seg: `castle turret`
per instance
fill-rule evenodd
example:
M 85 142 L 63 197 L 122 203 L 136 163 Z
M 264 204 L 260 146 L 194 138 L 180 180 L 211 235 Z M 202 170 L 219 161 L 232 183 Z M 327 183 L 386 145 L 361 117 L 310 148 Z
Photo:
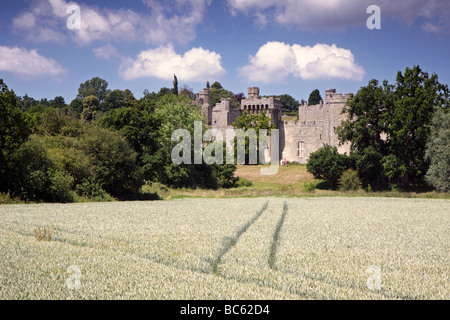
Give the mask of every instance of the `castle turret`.
M 259 95 L 260 91 L 259 87 L 249 87 L 248 90 L 248 99 L 259 99 Z
M 202 107 L 202 111 L 205 116 L 206 120 L 206 124 L 211 125 L 212 117 L 212 107 L 210 104 L 210 89 L 206 88 L 199 92 L 196 96 L 196 104 Z

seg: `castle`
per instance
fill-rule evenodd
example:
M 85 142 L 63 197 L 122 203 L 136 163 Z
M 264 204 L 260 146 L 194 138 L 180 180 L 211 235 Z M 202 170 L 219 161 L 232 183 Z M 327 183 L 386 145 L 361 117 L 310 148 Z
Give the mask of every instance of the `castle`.
M 346 115 L 341 113 L 351 94 L 338 94 L 335 89 L 325 90 L 325 102 L 321 101 L 319 105 L 308 106 L 304 100 L 299 106 L 299 117 L 297 121 L 282 121 L 282 104 L 280 100 L 272 97 L 268 98 L 261 98 L 259 87 L 249 87 L 248 92 L 248 98 L 241 101 L 240 109 L 233 109 L 229 99 L 223 99 L 213 107 L 210 103 L 210 89 L 205 89 L 196 95 L 196 103 L 201 107 L 209 126 L 220 131 L 225 138 L 226 129 L 232 129 L 233 122 L 245 111 L 251 114 L 260 114 L 265 113 L 270 120 L 271 124 L 275 124 L 279 130 L 279 140 L 280 159 L 284 159 L 290 162 L 298 162 L 302 164 L 306 164 L 311 153 L 319 149 L 326 144 L 337 147 L 339 152 L 349 154 L 350 144 L 339 145 L 338 137 L 335 131 L 341 121 L 346 119 Z M 265 153 L 269 155 L 270 151 Z

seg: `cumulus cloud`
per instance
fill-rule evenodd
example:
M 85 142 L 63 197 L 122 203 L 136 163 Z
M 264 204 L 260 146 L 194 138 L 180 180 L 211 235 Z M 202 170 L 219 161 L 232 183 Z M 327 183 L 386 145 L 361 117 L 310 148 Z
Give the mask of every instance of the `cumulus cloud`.
M 426 0 L 356 0 L 227 0 L 232 14 L 243 13 L 253 15 L 258 22 L 262 14 L 267 21 L 272 21 L 281 25 L 295 25 L 305 29 L 315 29 L 338 28 L 361 25 L 365 25 L 368 17 L 366 10 L 371 5 L 379 5 L 382 11 L 382 17 L 387 16 L 391 18 L 404 21 L 410 24 L 417 20 L 423 20 L 422 28 L 427 31 L 438 32 L 450 32 L 450 22 L 448 18 L 450 11 L 450 1 Z
M 116 57 L 120 57 L 120 55 L 115 48 L 115 47 L 110 44 L 106 44 L 108 45 L 103 46 L 93 49 L 94 55 L 99 58 L 107 59 L 108 60 L 111 58 Z
M 221 76 L 225 71 L 221 64 L 221 58 L 220 54 L 206 50 L 202 48 L 194 48 L 181 55 L 177 54 L 174 49 L 173 45 L 167 45 L 141 52 L 135 59 L 129 58 L 124 58 L 120 67 L 120 74 L 124 79 L 129 80 L 144 77 L 152 77 L 167 80 L 173 79 L 173 75 L 176 74 L 178 79 L 185 81 L 203 81 L 207 78 L 213 78 Z
M 353 53 L 349 50 L 337 47 L 336 45 L 318 44 L 314 46 L 302 46 L 298 44 L 291 45 L 280 42 L 268 42 L 259 49 L 257 53 L 249 58 L 249 64 L 244 66 L 238 70 L 240 76 L 251 82 L 259 81 L 266 83 L 284 82 L 289 75 L 305 79 L 342 79 L 360 81 L 364 78 L 365 72 L 363 68 L 356 63 Z
M 16 47 L 12 48 L 4 46 L 0 46 L 0 71 L 5 71 L 13 73 L 20 77 L 29 77 L 33 78 L 37 77 L 54 76 L 59 76 L 64 74 L 68 71 L 53 59 L 40 56 L 36 50 L 31 50 L 29 51 L 25 49 Z
M 61 42 L 71 38 L 81 45 L 87 45 L 95 41 L 126 41 L 159 44 L 170 42 L 186 43 L 196 38 L 196 26 L 203 21 L 203 17 L 210 0 L 178 0 L 166 1 L 142 0 L 149 9 L 149 13 L 138 12 L 128 9 L 121 9 L 99 8 L 73 2 L 67 2 L 63 0 L 35 0 L 29 9 L 18 16 L 13 20 L 13 27 L 17 32 L 25 34 L 31 40 L 42 42 L 54 41 Z M 77 30 L 68 30 L 67 25 L 67 20 L 72 14 L 67 12 L 67 8 L 72 5 L 79 5 L 81 15 L 81 28 Z

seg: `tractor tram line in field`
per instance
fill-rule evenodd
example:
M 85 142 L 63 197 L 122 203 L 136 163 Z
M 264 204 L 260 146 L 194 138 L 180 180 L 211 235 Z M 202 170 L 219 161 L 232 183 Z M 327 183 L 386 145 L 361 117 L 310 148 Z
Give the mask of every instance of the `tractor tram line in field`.
M 273 237 L 272 245 L 271 246 L 268 261 L 269 267 L 274 270 L 278 270 L 277 269 L 275 265 L 276 259 L 276 254 L 278 246 L 280 239 L 280 233 L 286 217 L 288 210 L 288 206 L 286 200 L 283 205 L 283 211 L 280 219 L 275 230 Z
M 262 208 L 243 226 L 237 231 L 234 235 L 223 238 L 223 245 L 218 254 L 216 258 L 212 263 L 212 272 L 217 275 L 218 273 L 218 266 L 221 262 L 223 256 L 234 246 L 235 246 L 239 239 L 256 220 L 266 211 L 269 203 L 269 201 L 266 201 Z
M 236 246 L 241 236 L 261 217 L 263 213 L 267 212 L 269 201 L 267 201 L 261 209 L 244 225 L 237 230 L 232 236 L 228 236 L 223 239 L 223 245 L 214 261 L 211 262 L 212 274 L 227 280 L 233 280 L 238 283 L 247 284 L 251 283 L 261 288 L 274 290 L 283 294 L 289 294 L 297 296 L 302 299 L 323 299 L 327 297 L 314 297 L 308 296 L 307 292 L 302 289 L 298 288 L 292 283 L 287 287 L 286 283 L 278 283 L 270 281 L 268 282 L 253 278 L 251 275 L 248 277 L 231 273 L 224 273 L 219 271 L 219 266 L 222 262 L 222 258 L 234 247 Z M 261 270 L 268 272 L 272 275 L 281 274 L 288 276 L 297 276 L 299 275 L 278 270 L 275 265 L 277 249 L 280 242 L 280 234 L 288 212 L 288 206 L 286 201 L 284 201 L 282 213 L 273 232 L 267 256 L 266 264 L 269 268 L 268 269 L 261 265 Z M 242 265 L 245 271 L 245 262 L 243 260 Z

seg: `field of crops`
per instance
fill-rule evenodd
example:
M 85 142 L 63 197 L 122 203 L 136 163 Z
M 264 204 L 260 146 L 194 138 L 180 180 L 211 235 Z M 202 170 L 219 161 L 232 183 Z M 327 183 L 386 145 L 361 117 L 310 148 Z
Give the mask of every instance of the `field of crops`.
M 312 198 L 187 199 L 153 202 L 124 202 L 77 204 L 0 205 L 0 299 L 271 299 L 450 299 L 450 200 L 369 198 Z M 39 240 L 39 231 L 43 232 L 45 225 L 47 233 Z

